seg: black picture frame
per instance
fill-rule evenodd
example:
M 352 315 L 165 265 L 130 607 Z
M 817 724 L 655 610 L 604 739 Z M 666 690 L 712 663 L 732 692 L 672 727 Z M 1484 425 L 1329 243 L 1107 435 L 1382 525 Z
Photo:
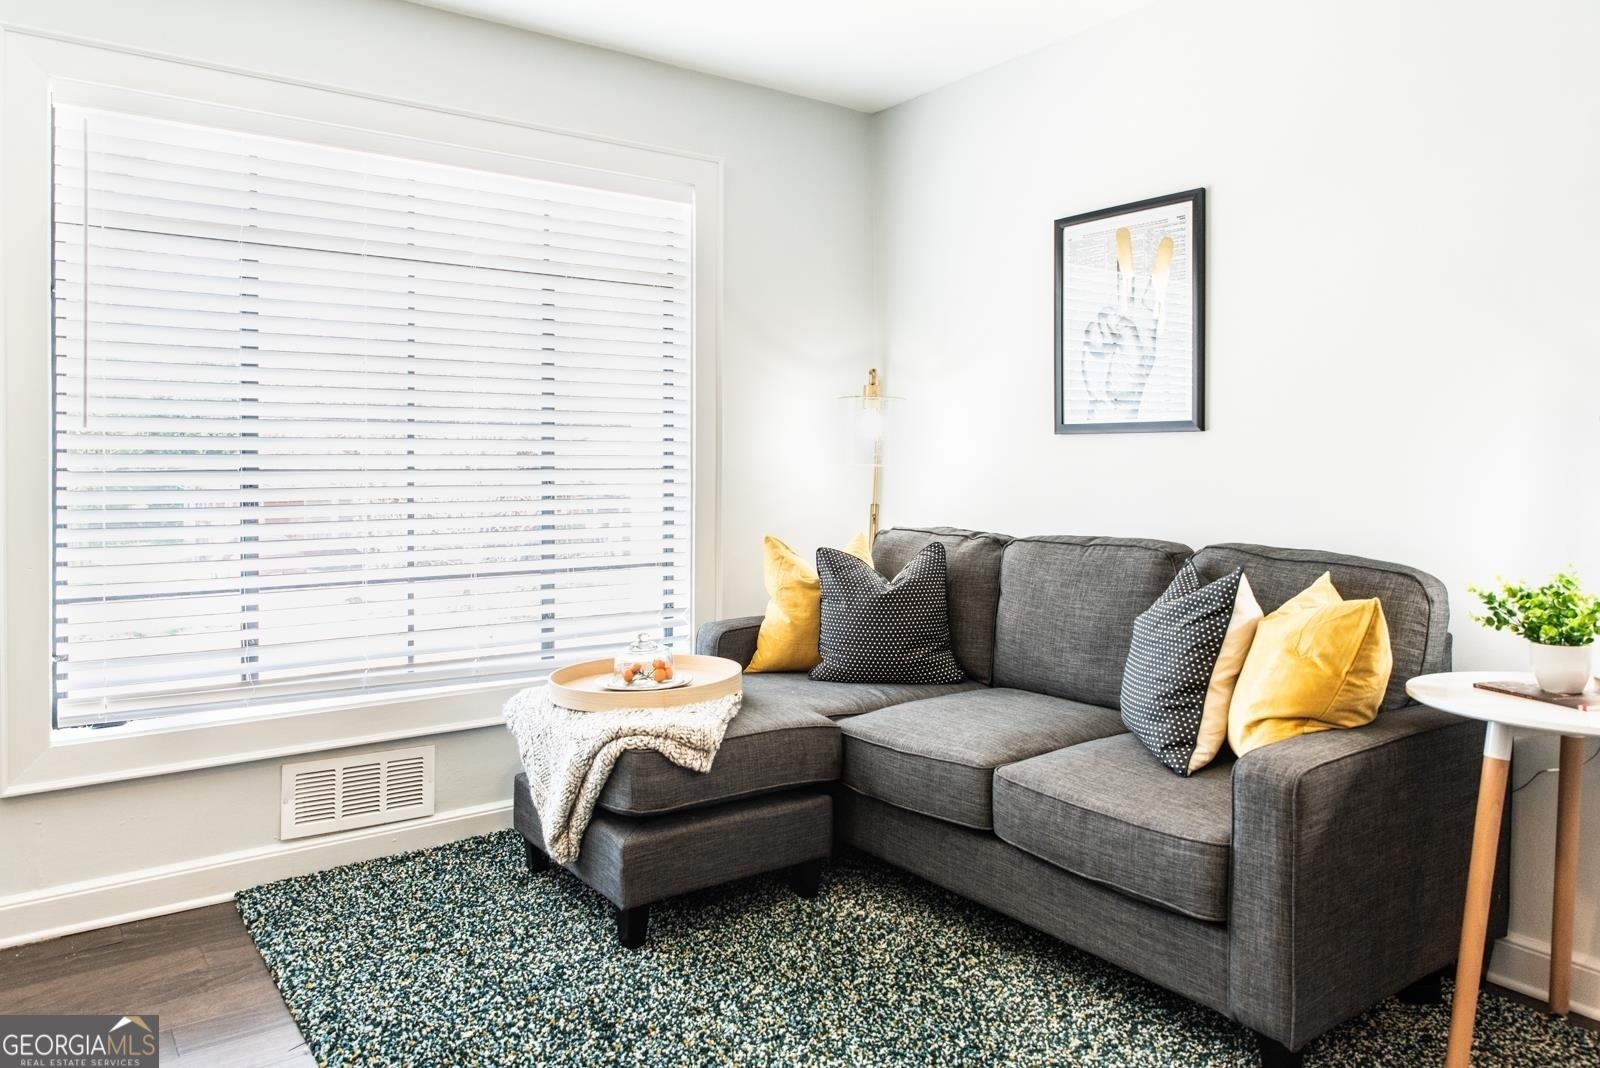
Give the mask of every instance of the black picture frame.
M 1205 316 L 1204 312 L 1205 189 L 1195 189 L 1058 219 L 1054 223 L 1055 305 L 1055 430 L 1056 434 L 1191 431 L 1205 429 Z

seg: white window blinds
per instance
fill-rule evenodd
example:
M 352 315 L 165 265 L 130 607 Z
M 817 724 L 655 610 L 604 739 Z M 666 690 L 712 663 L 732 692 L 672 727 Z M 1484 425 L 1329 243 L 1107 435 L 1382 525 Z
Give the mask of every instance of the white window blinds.
M 58 728 L 187 712 L 267 712 L 380 691 L 537 677 L 558 663 L 607 653 L 640 630 L 684 636 L 690 588 L 690 204 L 57 103 L 54 122 L 54 696 Z

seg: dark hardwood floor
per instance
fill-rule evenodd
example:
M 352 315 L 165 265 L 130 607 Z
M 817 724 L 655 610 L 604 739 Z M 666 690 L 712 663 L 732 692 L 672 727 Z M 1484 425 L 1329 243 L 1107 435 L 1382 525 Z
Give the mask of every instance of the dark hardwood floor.
M 0 1013 L 159 1014 L 162 1065 L 225 1065 L 229 1068 L 273 1068 L 316 1065 L 231 902 L 0 951 Z
M 232 903 L 222 904 L 0 951 L 0 1013 L 153 1013 L 159 1015 L 162 1065 L 224 1065 L 228 1068 L 276 1068 L 316 1066 Z M 1540 1002 L 1491 985 L 1493 991 L 1538 1009 Z M 1568 1019 L 1581 1028 L 1600 1029 L 1600 1024 L 1575 1014 Z

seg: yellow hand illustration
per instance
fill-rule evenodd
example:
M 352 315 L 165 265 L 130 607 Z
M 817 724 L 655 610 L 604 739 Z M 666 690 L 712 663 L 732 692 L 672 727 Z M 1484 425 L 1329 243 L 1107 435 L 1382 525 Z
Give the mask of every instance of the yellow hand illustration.
M 1175 250 L 1171 236 L 1162 236 L 1153 252 L 1149 273 L 1141 277 L 1136 270 L 1132 234 L 1128 227 L 1117 228 L 1114 237 L 1117 265 L 1116 304 L 1104 306 L 1084 330 L 1082 372 L 1092 412 L 1130 418 L 1137 415 L 1157 356 L 1156 344 L 1165 326 L 1166 296 Z

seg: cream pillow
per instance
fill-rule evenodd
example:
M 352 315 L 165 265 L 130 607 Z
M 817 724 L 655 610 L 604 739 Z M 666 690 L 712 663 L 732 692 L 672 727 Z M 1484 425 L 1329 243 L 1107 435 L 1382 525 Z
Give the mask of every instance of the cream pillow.
M 1226 634 L 1208 683 L 1195 749 L 1190 761 L 1190 773 L 1208 765 L 1219 753 L 1228 736 L 1229 714 L 1241 672 L 1264 614 L 1245 575 L 1241 576 Z

